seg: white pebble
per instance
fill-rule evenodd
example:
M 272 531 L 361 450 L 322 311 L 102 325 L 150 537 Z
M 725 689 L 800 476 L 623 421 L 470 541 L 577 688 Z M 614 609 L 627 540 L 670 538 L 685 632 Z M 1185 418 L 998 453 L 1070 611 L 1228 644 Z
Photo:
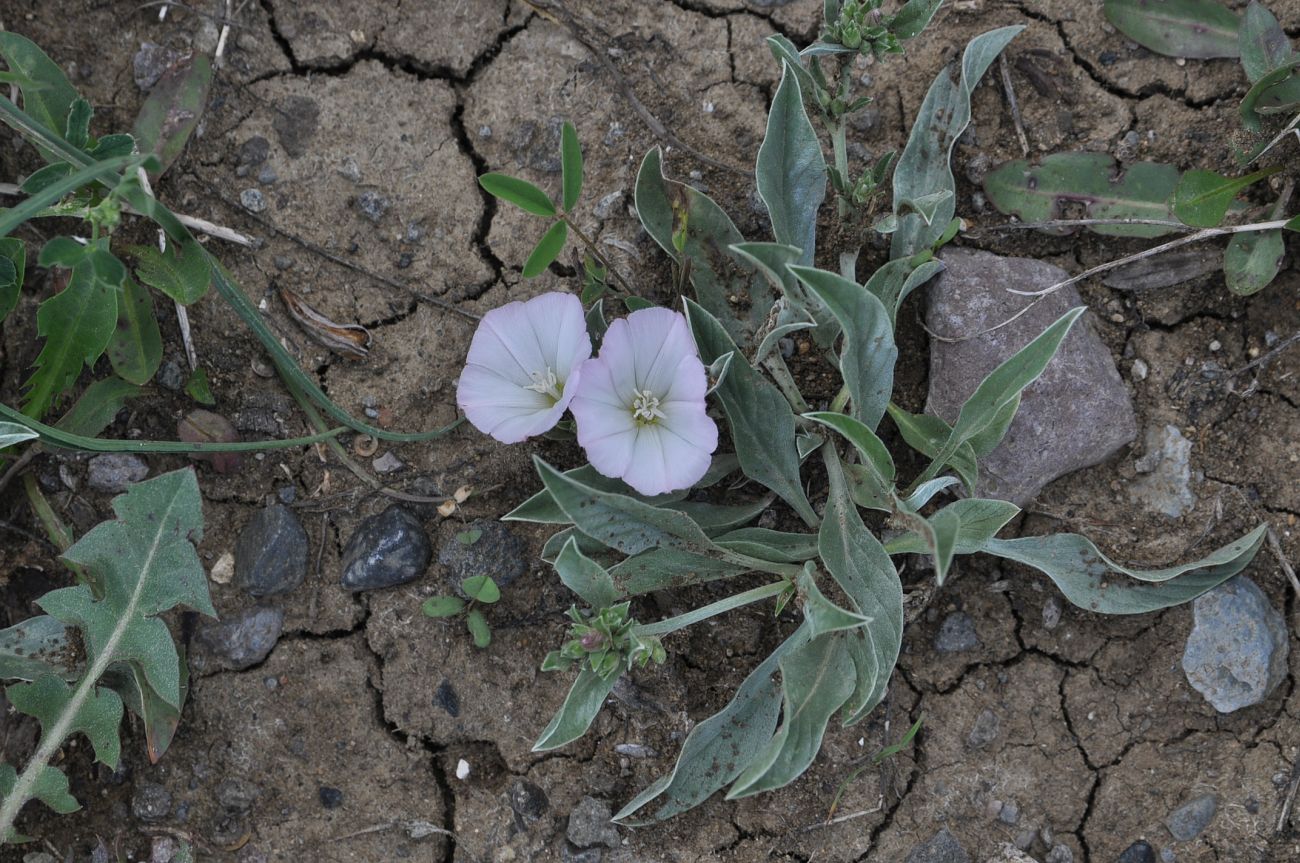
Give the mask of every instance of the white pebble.
M 1222 344 L 1219 340 L 1215 339 L 1210 342 L 1209 346 L 1210 352 L 1217 352 L 1222 349 Z
M 467 779 L 471 772 L 470 764 L 464 759 L 459 759 L 457 765 L 455 773 L 457 779 L 463 781 Z
M 1140 381 L 1145 380 L 1148 375 L 1149 368 L 1146 362 L 1140 358 L 1134 360 L 1132 366 L 1132 376 L 1134 380 Z

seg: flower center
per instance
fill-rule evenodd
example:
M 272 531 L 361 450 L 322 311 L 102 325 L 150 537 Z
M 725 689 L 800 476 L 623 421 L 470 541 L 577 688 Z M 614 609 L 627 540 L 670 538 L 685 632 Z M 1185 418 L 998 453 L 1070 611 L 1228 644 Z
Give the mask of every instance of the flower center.
M 654 424 L 658 419 L 667 418 L 660 408 L 660 399 L 648 389 L 633 391 L 634 396 L 631 407 L 634 420 L 639 424 Z
M 523 388 L 548 396 L 557 402 L 561 397 L 559 382 L 555 373 L 551 368 L 547 367 L 544 372 L 533 371 L 529 375 L 533 383 Z

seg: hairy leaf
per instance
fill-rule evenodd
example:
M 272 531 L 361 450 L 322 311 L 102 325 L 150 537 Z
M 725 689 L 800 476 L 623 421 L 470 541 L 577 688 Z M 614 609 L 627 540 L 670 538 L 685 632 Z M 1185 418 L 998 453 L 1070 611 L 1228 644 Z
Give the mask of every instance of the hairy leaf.
M 739 575 L 751 571 L 752 567 L 698 553 L 668 548 L 653 548 L 628 558 L 612 566 L 608 571 L 618 593 L 622 596 L 629 597 L 662 590 L 676 589 Z M 742 549 L 729 549 L 745 555 Z
M 1295 56 L 1290 40 L 1272 12 L 1257 0 L 1252 0 L 1244 14 L 1239 34 L 1239 44 L 1242 67 L 1251 83 L 1255 82 L 1274 70 L 1283 67 Z
M 189 138 L 199 123 L 206 105 L 213 78 L 211 62 L 206 54 L 196 53 L 177 62 L 165 71 L 141 106 L 132 131 L 141 153 L 154 154 L 159 160 L 159 169 L 150 175 L 155 180 L 170 167 L 182 152 Z
M 67 814 L 78 810 L 81 806 L 70 794 L 68 779 L 62 771 L 55 767 L 45 766 L 40 771 L 31 787 L 28 799 L 38 799 L 58 814 Z M 10 765 L 0 763 L 0 801 L 8 802 L 8 797 L 13 791 L 17 775 Z M 17 836 L 11 831 L 0 830 L 0 844 L 17 841 Z
M 896 469 L 892 457 L 884 443 L 871 428 L 855 418 L 842 414 L 831 412 L 815 412 L 804 415 L 806 418 L 820 423 L 838 432 L 853 445 L 863 459 L 863 464 L 868 467 L 883 489 L 892 489 L 896 474 Z
M 0 422 L 0 450 L 28 440 L 36 439 L 40 436 L 25 426 L 8 422 Z
M 113 690 L 95 687 L 78 706 L 72 704 L 73 687 L 61 677 L 46 673 L 31 682 L 10 685 L 5 691 L 7 699 L 18 711 L 34 717 L 40 722 L 43 735 L 53 733 L 65 714 L 72 714 L 72 719 L 61 727 L 65 738 L 80 731 L 91 741 L 97 760 L 115 770 L 120 757 L 119 727 L 123 714 L 123 702 Z
M 206 293 L 211 279 L 211 272 L 202 247 L 193 239 L 180 243 L 170 244 L 168 250 L 164 252 L 150 246 L 132 246 L 130 251 L 139 264 L 135 275 L 140 281 L 160 291 L 177 302 L 186 305 L 194 303 Z
M 952 435 L 951 427 L 940 418 L 927 414 L 912 414 L 892 404 L 887 410 L 906 443 L 915 450 L 933 459 L 939 456 L 945 443 Z M 976 454 L 968 440 L 947 457 L 946 465 L 956 471 L 968 491 L 973 491 L 978 481 L 978 467 Z
M 1091 541 L 1074 533 L 1004 540 L 992 539 L 984 545 L 985 552 L 1036 568 L 1048 575 L 1071 603 L 1083 609 L 1105 614 L 1131 614 L 1149 612 L 1189 601 L 1242 571 L 1253 559 L 1265 540 L 1268 525 L 1262 526 L 1193 563 L 1145 571 L 1132 569 L 1116 563 L 1101 553 Z
M 816 639 L 824 634 L 857 628 L 869 624 L 870 619 L 855 612 L 842 608 L 826 597 L 819 588 L 816 581 L 816 566 L 809 561 L 796 583 L 802 599 L 802 610 L 807 621 L 812 639 Z
M 908 0 L 889 22 L 889 28 L 900 40 L 906 40 L 917 37 L 930 22 L 942 4 L 944 0 Z
M 573 684 L 561 708 L 546 727 L 533 747 L 534 752 L 549 751 L 563 746 L 582 736 L 591 725 L 620 676 L 614 673 L 605 678 L 588 667 L 583 667 Z
M 0 53 L 14 75 L 23 97 L 23 109 L 55 135 L 62 137 L 66 131 L 66 123 L 73 104 L 79 96 L 59 66 L 53 61 L 34 43 L 15 32 L 0 30 Z
M 799 563 L 817 557 L 817 537 L 813 534 L 788 533 L 764 528 L 751 527 L 733 531 L 714 538 L 718 545 L 749 557 L 781 563 Z
M 991 499 L 968 498 L 951 502 L 943 511 L 952 513 L 959 523 L 955 544 L 955 554 L 972 554 L 980 552 L 988 541 L 1003 527 L 1020 512 L 1018 507 L 1006 501 Z M 907 533 L 885 542 L 885 549 L 892 555 L 908 553 L 926 553 L 928 549 L 925 537 L 915 533 Z
M 789 61 L 783 61 L 782 77 L 769 112 L 765 137 L 758 153 L 756 175 L 758 193 L 767 207 L 776 241 L 801 249 L 800 263 L 810 265 L 813 260 L 818 209 L 825 197 L 826 167 L 820 143 L 805 110 L 798 81 Z
M 1179 180 L 1179 172 L 1174 166 L 1147 162 L 1132 163 L 1121 172 L 1113 157 L 1105 153 L 1068 152 L 1049 155 L 1035 168 L 1023 159 L 1009 162 L 986 175 L 983 188 L 990 202 L 1000 211 L 1032 223 L 1062 218 L 1067 205 L 1081 206 L 1087 217 L 1093 219 L 1126 219 L 1173 220 L 1171 199 Z M 1155 225 L 1089 225 L 1093 232 L 1104 235 L 1152 238 L 1168 233 L 1172 228 Z M 1064 233 L 1059 229 L 1046 229 L 1053 233 Z
M 161 335 L 148 289 L 138 283 L 128 275 L 123 283 L 121 295 L 118 300 L 118 323 L 106 351 L 115 372 L 129 383 L 144 385 L 151 379 L 161 365 L 162 353 Z
M 1237 15 L 1213 0 L 1105 0 L 1104 11 L 1106 18 L 1125 35 L 1144 47 L 1163 55 L 1193 59 L 1230 58 L 1239 56 L 1238 32 L 1240 21 Z
M 733 245 L 730 249 L 740 259 L 754 266 L 767 280 L 774 290 L 784 297 L 790 309 L 802 312 L 802 316 L 792 311 L 782 320 L 779 315 L 776 325 L 765 337 L 753 356 L 753 364 L 757 365 L 781 337 L 778 332 L 790 332 L 804 328 L 803 321 L 811 321 L 818 328 L 811 334 L 819 346 L 830 347 L 840 331 L 838 322 L 817 296 L 807 290 L 787 266 L 798 261 L 802 255 L 797 247 L 778 243 L 747 242 Z
M 81 653 L 74 636 L 65 624 L 47 615 L 37 615 L 0 631 L 0 679 L 32 681 L 44 674 L 53 674 L 66 680 L 76 680 L 83 666 Z
M 905 259 L 891 260 L 875 271 L 865 285 L 865 289 L 876 296 L 882 302 L 888 313 L 892 327 L 895 322 L 903 301 L 916 289 L 945 269 L 943 262 L 936 259 L 932 259 L 916 266 L 910 257 Z
M 776 388 L 745 363 L 735 363 L 715 395 L 722 401 L 741 467 L 746 475 L 780 495 L 810 524 L 816 524 L 817 518 L 804 492 L 800 479 L 800 463 L 794 440 L 794 416 L 789 404 Z M 704 362 L 709 363 L 736 347 L 718 321 L 699 305 L 687 300 L 686 307 L 688 321 Z
M 150 686 L 138 662 L 124 662 L 112 664 L 102 680 L 105 687 L 112 689 L 120 696 L 128 709 L 140 719 L 144 729 L 146 754 L 151 764 L 157 764 L 170 746 L 179 725 L 181 709 L 188 694 L 189 672 L 184 652 L 180 652 L 180 705 L 169 704 Z
M 893 390 L 893 373 L 898 354 L 889 313 L 877 297 L 860 286 L 834 273 L 805 267 L 790 267 L 798 279 L 807 286 L 836 317 L 844 334 L 844 341 L 839 358 L 841 374 L 851 396 L 853 416 L 874 432 L 885 413 Z
M 963 55 L 959 78 L 955 79 L 949 70 L 941 71 L 930 88 L 914 122 L 906 145 L 894 172 L 893 193 L 896 216 L 899 204 L 905 200 L 914 200 L 945 191 L 955 196 L 956 188 L 950 164 L 952 149 L 970 121 L 971 93 L 991 63 L 1024 26 L 1003 27 L 978 36 L 969 43 Z M 905 258 L 933 245 L 943 235 L 955 213 L 955 197 L 948 197 L 938 204 L 929 225 L 916 213 L 900 218 L 898 230 L 893 233 L 891 241 L 891 259 Z
M 554 567 L 562 582 L 594 609 L 601 609 L 614 605 L 622 599 L 621 595 L 609 573 L 599 564 L 582 554 L 576 541 L 570 538 L 565 544 L 554 562 Z
M 563 472 L 564 476 L 595 489 L 631 497 L 651 505 L 658 506 L 685 498 L 690 490 L 685 490 L 649 497 L 640 495 L 620 479 L 607 477 L 601 474 L 590 464 Z M 560 507 L 547 489 L 543 488 L 503 517 L 502 521 L 517 521 L 550 524 L 572 524 L 571 520 Z M 706 484 L 702 479 L 701 485 Z

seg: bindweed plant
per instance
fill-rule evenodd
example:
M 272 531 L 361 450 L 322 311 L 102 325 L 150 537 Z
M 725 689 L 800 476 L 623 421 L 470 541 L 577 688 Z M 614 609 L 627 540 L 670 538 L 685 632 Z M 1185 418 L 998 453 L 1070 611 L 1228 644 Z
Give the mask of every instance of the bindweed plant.
M 112 502 L 116 519 L 96 526 L 63 554 L 65 561 L 86 575 L 83 583 L 49 592 L 36 601 L 44 613 L 0 632 L 0 679 L 11 681 L 4 693 L 12 707 L 39 720 L 42 733 L 38 746 L 21 772 L 8 764 L 0 764 L 0 844 L 24 840 L 15 830 L 16 816 L 34 798 L 60 814 L 77 810 L 80 804 L 70 795 L 68 777 L 50 762 L 71 735 L 81 733 L 92 743 L 96 760 L 115 770 L 120 758 L 119 726 L 126 707 L 144 722 L 150 759 L 156 761 L 172 739 L 188 685 L 187 667 L 159 614 L 180 605 L 214 617 L 205 575 L 194 546 L 202 537 L 201 499 L 193 470 L 185 469 L 136 484 Z M 11 424 L 0 422 L 0 447 L 32 434 Z
M 999 444 L 1018 408 L 1023 391 L 1044 371 L 1084 308 L 1069 311 L 990 374 L 964 404 L 954 425 L 894 404 L 895 322 L 906 297 L 943 269 L 934 252 L 959 232 L 949 155 L 970 120 L 971 91 L 1020 27 L 1001 28 L 974 38 L 954 69 L 942 71 L 928 91 L 901 156 L 868 166 L 866 179 L 848 183 L 843 119 L 863 101 L 848 94 L 845 70 L 830 71 L 832 60 L 866 52 L 884 57 L 921 32 L 941 3 L 910 0 L 890 16 L 878 0 L 831 1 L 822 38 L 801 52 L 779 35 L 767 43 L 782 66 L 754 176 L 771 222 L 771 240 L 747 241 L 720 207 L 703 192 L 665 176 L 660 151 L 647 153 L 636 179 L 635 206 L 642 226 L 674 263 L 677 283 L 691 287 L 679 310 L 629 300 L 627 316 L 607 323 L 601 298 L 551 293 L 489 311 L 474 337 L 458 387 L 458 402 L 475 427 L 508 444 L 551 432 L 568 410 L 589 464 L 563 470 L 534 458 L 543 487 L 504 518 L 559 526 L 542 554 L 578 598 L 568 636 L 542 667 L 577 672 L 568 696 L 535 745 L 537 751 L 559 748 L 585 734 L 620 676 L 666 660 L 673 633 L 748 605 L 798 611 L 775 650 L 738 684 L 729 703 L 691 728 L 673 769 L 622 807 L 615 819 L 628 825 L 663 820 L 697 805 L 722 788 L 734 799 L 785 786 L 809 768 L 833 719 L 850 726 L 866 718 L 885 696 L 903 638 L 903 590 L 894 556 L 921 553 L 932 558 L 935 582 L 942 586 L 957 555 L 991 554 L 1041 570 L 1081 608 L 1108 614 L 1140 613 L 1188 601 L 1245 568 L 1264 540 L 1262 527 L 1194 562 L 1152 571 L 1134 571 L 1107 558 L 1087 538 L 1072 534 L 1006 539 L 996 535 L 1020 510 L 1008 501 L 970 497 L 941 502 L 943 492 L 976 489 L 979 459 Z M 858 248 L 819 249 L 816 222 L 829 183 L 845 220 L 867 206 L 875 231 L 890 235 L 890 258 L 862 281 L 857 274 Z M 800 330 L 806 334 L 842 384 L 836 396 L 820 406 L 805 395 L 777 347 L 781 338 Z M 580 159 L 565 159 L 563 209 L 524 179 L 485 178 L 485 189 L 532 212 L 566 213 L 581 186 Z M 641 621 L 637 596 L 708 583 L 735 584 L 732 594 L 666 620 Z M 879 430 L 886 417 L 929 464 L 915 477 L 903 477 Z M 777 530 L 749 524 L 774 503 L 784 504 L 803 530 Z M 744 499 L 704 491 L 734 475 L 764 493 Z M 828 127 L 833 163 L 827 164 L 812 116 Z
M 1300 230 L 1300 217 L 1289 216 L 1295 179 L 1289 165 L 1294 156 L 1273 157 L 1278 164 L 1248 171 L 1300 132 L 1300 58 L 1274 14 L 1256 0 L 1240 15 L 1214 0 L 1166 0 L 1158 4 L 1137 0 L 1105 0 L 1105 17 L 1127 37 L 1155 53 L 1183 59 L 1237 58 L 1251 86 L 1239 105 L 1240 137 L 1248 144 L 1237 156 L 1245 173 L 1232 177 L 1199 167 L 1183 171 L 1173 165 L 1139 161 L 1122 169 L 1105 153 L 1073 152 L 1052 154 L 1035 166 L 1022 159 L 1006 163 L 987 175 L 983 185 L 989 201 L 999 210 L 1057 233 L 1085 227 L 1102 235 L 1153 238 L 1179 231 L 1185 235 L 1146 252 L 1143 256 L 1218 237 L 1229 236 L 1222 263 L 1228 288 L 1245 297 L 1266 288 L 1280 272 L 1285 252 L 1284 232 Z M 1253 185 L 1283 172 L 1275 200 L 1262 211 L 1264 220 L 1242 222 L 1238 196 Z M 1080 207 L 1088 218 L 1075 221 L 1060 218 L 1067 207 Z M 1113 268 L 1110 263 L 1087 274 Z

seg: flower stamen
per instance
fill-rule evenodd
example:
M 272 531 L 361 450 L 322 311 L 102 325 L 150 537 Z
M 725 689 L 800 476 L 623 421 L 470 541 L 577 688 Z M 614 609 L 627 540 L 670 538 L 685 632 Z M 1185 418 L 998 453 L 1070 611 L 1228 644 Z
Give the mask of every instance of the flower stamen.
M 528 373 L 533 383 L 523 388 L 548 396 L 557 401 L 561 398 L 558 379 L 553 369 L 547 367 L 544 372 L 535 371 Z
M 660 399 L 649 389 L 633 391 L 634 397 L 632 403 L 632 414 L 635 421 L 640 424 L 652 424 L 661 419 L 666 418 L 666 414 L 660 409 Z

